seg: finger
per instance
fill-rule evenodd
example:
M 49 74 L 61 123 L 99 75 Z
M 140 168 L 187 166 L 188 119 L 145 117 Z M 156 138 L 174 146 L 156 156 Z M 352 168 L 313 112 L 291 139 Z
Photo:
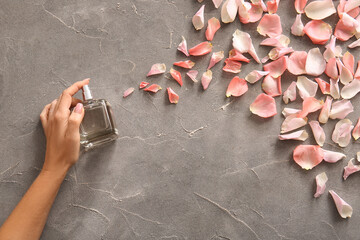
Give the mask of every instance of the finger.
M 79 81 L 75 83 L 71 86 L 65 90 L 63 92 L 60 99 L 59 98 L 59 102 L 60 100 L 58 108 L 60 110 L 68 110 L 71 106 L 72 100 L 72 96 L 76 94 L 82 87 L 88 84 L 90 79 L 84 79 L 86 80 Z
M 48 114 L 48 119 L 53 117 L 55 109 L 58 103 L 58 101 L 56 98 L 55 101 L 54 99 L 50 105 L 49 111 Z
M 67 135 L 72 136 L 70 137 L 75 137 L 79 136 L 79 131 L 80 125 L 83 119 L 84 115 L 84 110 L 83 105 L 82 103 L 78 103 L 70 115 L 68 122 Z
M 71 106 L 71 108 L 75 107 L 78 103 L 82 103 L 82 100 L 74 97 L 72 97 Z
M 48 118 L 48 114 L 50 109 L 51 104 L 47 104 L 42 111 L 40 115 L 40 119 L 43 127 L 45 129 L 47 125 Z

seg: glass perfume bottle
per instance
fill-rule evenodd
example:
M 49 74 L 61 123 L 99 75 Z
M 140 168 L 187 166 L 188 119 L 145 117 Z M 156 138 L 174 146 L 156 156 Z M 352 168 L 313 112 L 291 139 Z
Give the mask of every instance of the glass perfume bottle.
M 85 114 L 84 118 L 80 126 L 80 144 L 84 147 L 85 151 L 112 141 L 118 139 L 118 132 L 112 110 L 109 102 L 104 99 L 93 99 L 91 92 L 88 85 L 85 85 L 82 90 L 83 90 L 83 103 Z

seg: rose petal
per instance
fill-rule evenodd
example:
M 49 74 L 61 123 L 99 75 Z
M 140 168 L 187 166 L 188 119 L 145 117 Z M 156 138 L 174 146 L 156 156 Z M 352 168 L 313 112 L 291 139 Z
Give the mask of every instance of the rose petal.
M 301 20 L 301 14 L 298 14 L 291 28 L 291 33 L 296 36 L 303 36 L 305 34 L 304 31 L 304 25 L 302 21 Z
M 229 59 L 232 60 L 237 61 L 248 62 L 246 63 L 250 62 L 250 59 L 247 58 L 238 51 L 234 49 L 233 49 L 229 51 Z
M 230 81 L 226 93 L 226 97 L 228 97 L 233 96 L 238 97 L 242 95 L 246 92 L 248 91 L 248 89 L 247 82 L 243 79 L 242 79 L 237 76 Z
M 272 97 L 280 96 L 282 94 L 281 83 L 281 76 L 275 78 L 269 75 L 267 75 L 264 79 L 262 84 L 262 88 L 264 92 L 268 95 Z
M 329 59 L 326 65 L 325 74 L 331 78 L 333 79 L 337 79 L 339 76 L 336 60 L 336 58 L 334 57 Z
M 128 89 L 124 91 L 123 96 L 123 98 L 125 98 L 134 92 L 135 89 L 132 87 L 128 88 Z
M 360 45 L 360 39 L 358 39 L 347 46 L 350 48 L 352 48 L 359 47 Z
M 352 135 L 355 140 L 359 139 L 360 135 L 360 118 L 359 118 L 356 125 L 353 130 Z
M 205 55 L 211 52 L 212 48 L 212 44 L 209 42 L 205 41 L 197 45 L 190 49 L 189 50 L 189 54 L 193 56 L 200 56 Z
M 140 89 L 144 88 L 150 84 L 148 82 L 144 82 L 144 81 L 140 83 L 139 87 Z
M 341 147 L 345 147 L 350 143 L 351 137 L 351 132 L 354 127 L 349 119 L 342 119 L 344 120 L 340 120 L 335 126 L 335 128 L 332 135 L 332 140 L 336 143 Z
M 354 78 L 358 78 L 359 80 L 360 76 L 360 60 L 359 60 L 357 65 L 357 69 L 354 75 Z
M 307 17 L 311 19 L 320 20 L 328 17 L 337 12 L 333 4 L 333 1 L 331 0 L 321 0 L 319 1 L 314 1 L 310 3 L 306 6 L 304 10 Z
M 272 97 L 263 93 L 262 93 L 258 95 L 255 100 L 250 106 L 250 111 L 254 114 L 259 116 L 263 118 L 268 118 L 273 116 L 277 114 L 275 99 Z
M 223 1 L 224 0 L 212 0 L 213 4 L 214 4 L 215 8 L 219 8 L 219 7 Z
M 315 112 L 322 108 L 323 102 L 318 100 L 313 97 L 308 97 L 304 99 L 302 106 L 302 111 L 296 116 L 302 118 L 306 117 L 309 113 Z
M 315 78 L 315 80 L 318 84 L 322 93 L 325 94 L 330 94 L 330 84 L 320 78 Z
M 325 70 L 326 66 L 326 62 L 321 53 L 319 49 L 320 48 L 314 48 L 309 51 L 307 56 L 305 68 L 308 75 L 318 76 L 322 74 Z
M 303 13 L 304 11 L 304 9 L 308 0 L 295 0 L 294 5 L 297 12 L 298 13 Z
M 238 8 L 238 6 L 236 0 L 226 0 L 222 6 L 221 13 L 221 19 L 223 23 L 229 23 L 234 21 L 235 20 Z
M 278 7 L 280 0 L 270 0 L 266 3 L 267 5 L 267 7 L 269 14 L 273 14 L 277 12 Z
M 294 52 L 293 48 L 289 47 L 284 47 L 282 48 L 274 48 L 270 51 L 268 55 L 271 60 L 276 60 L 286 55 L 287 54 Z
M 331 106 L 332 102 L 332 98 L 328 96 L 327 97 L 324 104 L 323 103 L 322 109 L 319 115 L 319 122 L 323 124 L 327 123 L 328 119 L 329 119 Z
M 159 63 L 152 65 L 152 66 L 150 70 L 147 75 L 147 77 L 150 76 L 164 73 L 166 70 L 166 65 L 163 63 Z
M 291 115 L 297 114 L 297 113 L 301 112 L 301 110 L 292 108 L 284 108 L 284 111 L 283 109 L 282 113 L 285 118 Z
M 350 99 L 354 97 L 354 96 L 360 92 L 360 79 L 354 79 L 352 82 L 342 88 L 341 93 L 341 97 L 345 99 Z
M 160 86 L 156 84 L 153 84 L 148 87 L 143 90 L 146 91 L 155 93 L 162 89 L 161 86 Z
M 183 53 L 187 56 L 189 56 L 189 54 L 187 48 L 187 44 L 186 40 L 182 35 L 182 41 L 178 46 L 177 50 L 181 51 Z
M 308 137 L 308 133 L 304 130 L 300 130 L 292 133 L 287 134 L 279 135 L 279 139 L 282 140 L 296 140 L 305 141 Z
M 354 8 L 358 8 L 360 4 L 360 1 L 358 0 L 348 0 L 345 5 L 344 7 L 344 11 L 347 12 L 348 12 L 354 9 Z
M 315 198 L 317 198 L 325 192 L 326 184 L 326 183 L 328 180 L 328 178 L 325 172 L 323 172 L 319 174 L 315 177 L 317 187 L 316 192 L 314 195 Z
M 220 21 L 216 18 L 214 17 L 208 20 L 208 25 L 205 34 L 206 38 L 208 41 L 212 41 L 215 34 L 220 28 Z
M 198 30 L 199 30 L 203 28 L 204 26 L 204 11 L 205 5 L 202 5 L 201 7 L 196 13 L 193 17 L 192 20 L 193 25 L 197 31 Z
M 360 171 L 360 165 L 354 165 L 353 163 L 353 159 L 350 159 L 347 166 L 344 167 L 343 179 L 345 180 L 352 174 Z
M 223 67 L 223 71 L 233 73 L 237 73 L 241 72 L 241 68 L 242 64 L 240 62 L 234 61 L 228 58 L 225 60 L 225 64 L 227 64 Z
M 264 71 L 254 70 L 248 74 L 245 78 L 246 81 L 252 84 L 253 84 L 258 81 L 263 77 L 267 75 L 268 75 L 269 72 L 268 71 Z
M 298 76 L 297 81 L 297 89 L 298 87 L 300 97 L 303 99 L 310 97 L 314 97 L 316 94 L 318 88 L 318 84 L 304 76 Z
M 293 158 L 296 163 L 301 167 L 306 170 L 309 170 L 321 163 L 323 159 L 323 152 L 320 146 L 310 145 L 300 145 L 295 148 L 295 149 L 293 153 Z
M 342 153 L 338 152 L 331 151 L 323 149 L 324 154 L 324 158 L 323 160 L 330 163 L 335 163 L 341 160 L 346 157 L 346 155 Z
M 325 133 L 323 129 L 320 125 L 318 121 L 310 121 L 309 124 L 311 128 L 316 142 L 319 146 L 323 146 L 323 145 L 325 142 L 325 137 L 326 139 Z
M 261 19 L 263 12 L 263 6 L 262 8 L 261 4 L 255 4 L 251 3 L 251 7 L 248 12 L 249 16 L 248 22 L 253 23 L 259 21 Z M 240 7 L 239 8 L 240 10 Z
M 339 71 L 340 74 L 339 78 L 341 83 L 345 85 L 349 84 L 353 79 L 353 75 L 349 69 L 345 67 L 345 66 L 338 58 L 337 60 L 337 64 Z
M 347 14 L 345 13 L 343 13 L 342 17 L 338 22 L 336 25 L 334 33 L 335 37 L 341 41 L 346 41 L 350 39 L 356 33 L 356 29 L 359 23 L 353 18 Z
M 352 74 L 353 76 L 354 72 L 354 64 L 355 60 L 353 55 L 349 52 L 347 51 L 343 56 L 342 61 L 344 65 Z
M 357 161 L 360 162 L 360 152 L 357 152 Z
M 188 69 L 191 69 L 195 64 L 196 63 L 190 60 L 185 60 L 187 61 L 180 61 L 173 63 L 173 65 Z
M 220 51 L 218 52 L 214 52 L 211 57 L 209 65 L 207 69 L 211 69 L 215 64 L 221 61 L 224 57 L 224 51 Z
M 340 94 L 339 85 L 338 86 L 339 79 L 335 80 L 334 79 L 330 79 L 330 94 L 334 99 L 338 99 L 340 98 Z
M 301 75 L 306 73 L 305 67 L 306 63 L 307 56 L 307 52 L 303 51 L 295 51 L 289 56 L 288 61 L 287 68 L 289 72 L 295 75 Z
M 264 39 L 260 44 L 260 45 L 267 46 L 271 46 L 279 48 L 288 47 L 290 40 L 287 36 L 283 35 L 279 35 L 279 36 Z
M 237 29 L 234 33 L 232 39 L 234 48 L 241 53 L 245 53 L 247 52 L 253 57 L 256 62 L 260 63 L 260 61 L 256 53 L 254 46 L 253 46 L 251 38 L 249 34 L 245 32 L 243 32 Z
M 170 70 L 170 74 L 173 78 L 174 79 L 178 82 L 181 87 L 183 85 L 181 73 L 178 71 L 172 68 Z
M 349 113 L 353 112 L 354 109 L 353 106 L 349 100 L 348 100 L 342 99 L 344 100 L 339 100 L 333 103 L 332 106 L 330 114 L 330 118 L 333 119 L 344 119 Z
M 291 115 L 286 117 L 282 124 L 281 129 L 281 133 L 284 133 L 292 131 L 304 126 L 307 124 L 307 118 L 300 118 L 295 114 L 296 115 Z
M 323 55 L 326 61 L 329 61 L 330 58 L 339 57 L 341 56 L 342 52 L 342 48 L 340 46 L 336 46 L 336 38 L 335 36 L 331 36 L 330 42 L 326 45 L 325 46 L 326 50 L 325 50 Z
M 245 24 L 249 23 L 250 17 L 250 10 L 252 6 L 251 3 L 247 2 L 246 2 L 243 0 L 239 0 L 238 3 L 238 10 L 239 18 L 240 22 Z M 261 10 L 262 12 L 262 7 Z M 261 16 L 260 17 L 261 19 Z
M 288 57 L 286 56 L 284 56 L 274 61 L 263 66 L 264 70 L 269 72 L 269 76 L 271 76 L 275 78 L 277 78 L 282 75 L 287 68 L 287 63 Z
M 295 101 L 296 99 L 296 83 L 294 80 L 289 86 L 285 92 L 284 92 L 283 96 L 283 100 L 285 104 L 288 104 L 290 99 L 290 101 Z
M 335 204 L 338 211 L 338 212 L 342 218 L 350 218 L 352 215 L 353 210 L 352 207 L 341 198 L 332 190 L 329 191 L 333 199 Z
M 332 34 L 332 28 L 329 24 L 324 22 L 321 20 L 313 20 L 308 22 L 305 26 L 303 30 L 305 34 L 309 37 L 314 44 L 320 44 L 322 45 L 326 43 L 330 38 Z M 324 0 L 327 1 L 329 0 Z
M 359 8 L 355 8 L 349 11 L 345 11 L 345 5 L 347 5 L 348 1 L 346 0 L 340 0 L 340 4 L 339 2 L 337 9 L 339 17 L 341 18 L 344 12 L 348 14 L 350 16 L 354 18 L 359 15 L 360 11 L 360 9 Z M 359 0 L 355 0 L 357 1 Z M 348 7 L 349 9 L 349 6 Z
M 280 17 L 276 14 L 265 14 L 260 21 L 258 26 L 257 29 L 258 33 L 264 36 L 275 37 L 281 35 L 282 31 L 281 22 Z
M 203 73 L 201 80 L 202 85 L 204 90 L 206 90 L 208 87 L 212 79 L 212 72 L 211 70 L 207 70 L 207 71 Z
M 198 74 L 198 71 L 196 70 L 191 70 L 187 72 L 187 76 L 194 82 L 198 82 L 198 80 L 196 78 Z
M 177 104 L 179 100 L 179 96 L 169 87 L 168 86 L 167 91 L 170 103 L 172 103 Z

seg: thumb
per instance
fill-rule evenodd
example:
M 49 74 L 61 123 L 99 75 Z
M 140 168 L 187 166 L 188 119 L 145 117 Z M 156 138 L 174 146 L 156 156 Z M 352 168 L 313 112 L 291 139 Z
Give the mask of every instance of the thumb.
M 84 111 L 83 104 L 78 102 L 74 109 L 70 115 L 68 123 L 68 134 L 70 135 L 75 134 L 79 134 L 79 128 L 82 121 L 84 117 Z

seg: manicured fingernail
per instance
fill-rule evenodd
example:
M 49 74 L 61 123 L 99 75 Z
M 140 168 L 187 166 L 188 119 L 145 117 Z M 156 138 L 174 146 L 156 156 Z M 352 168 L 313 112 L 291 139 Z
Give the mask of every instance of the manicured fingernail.
M 74 110 L 76 112 L 74 113 L 78 113 L 81 114 L 83 109 L 83 104 L 81 103 L 77 103 L 77 104 Z

